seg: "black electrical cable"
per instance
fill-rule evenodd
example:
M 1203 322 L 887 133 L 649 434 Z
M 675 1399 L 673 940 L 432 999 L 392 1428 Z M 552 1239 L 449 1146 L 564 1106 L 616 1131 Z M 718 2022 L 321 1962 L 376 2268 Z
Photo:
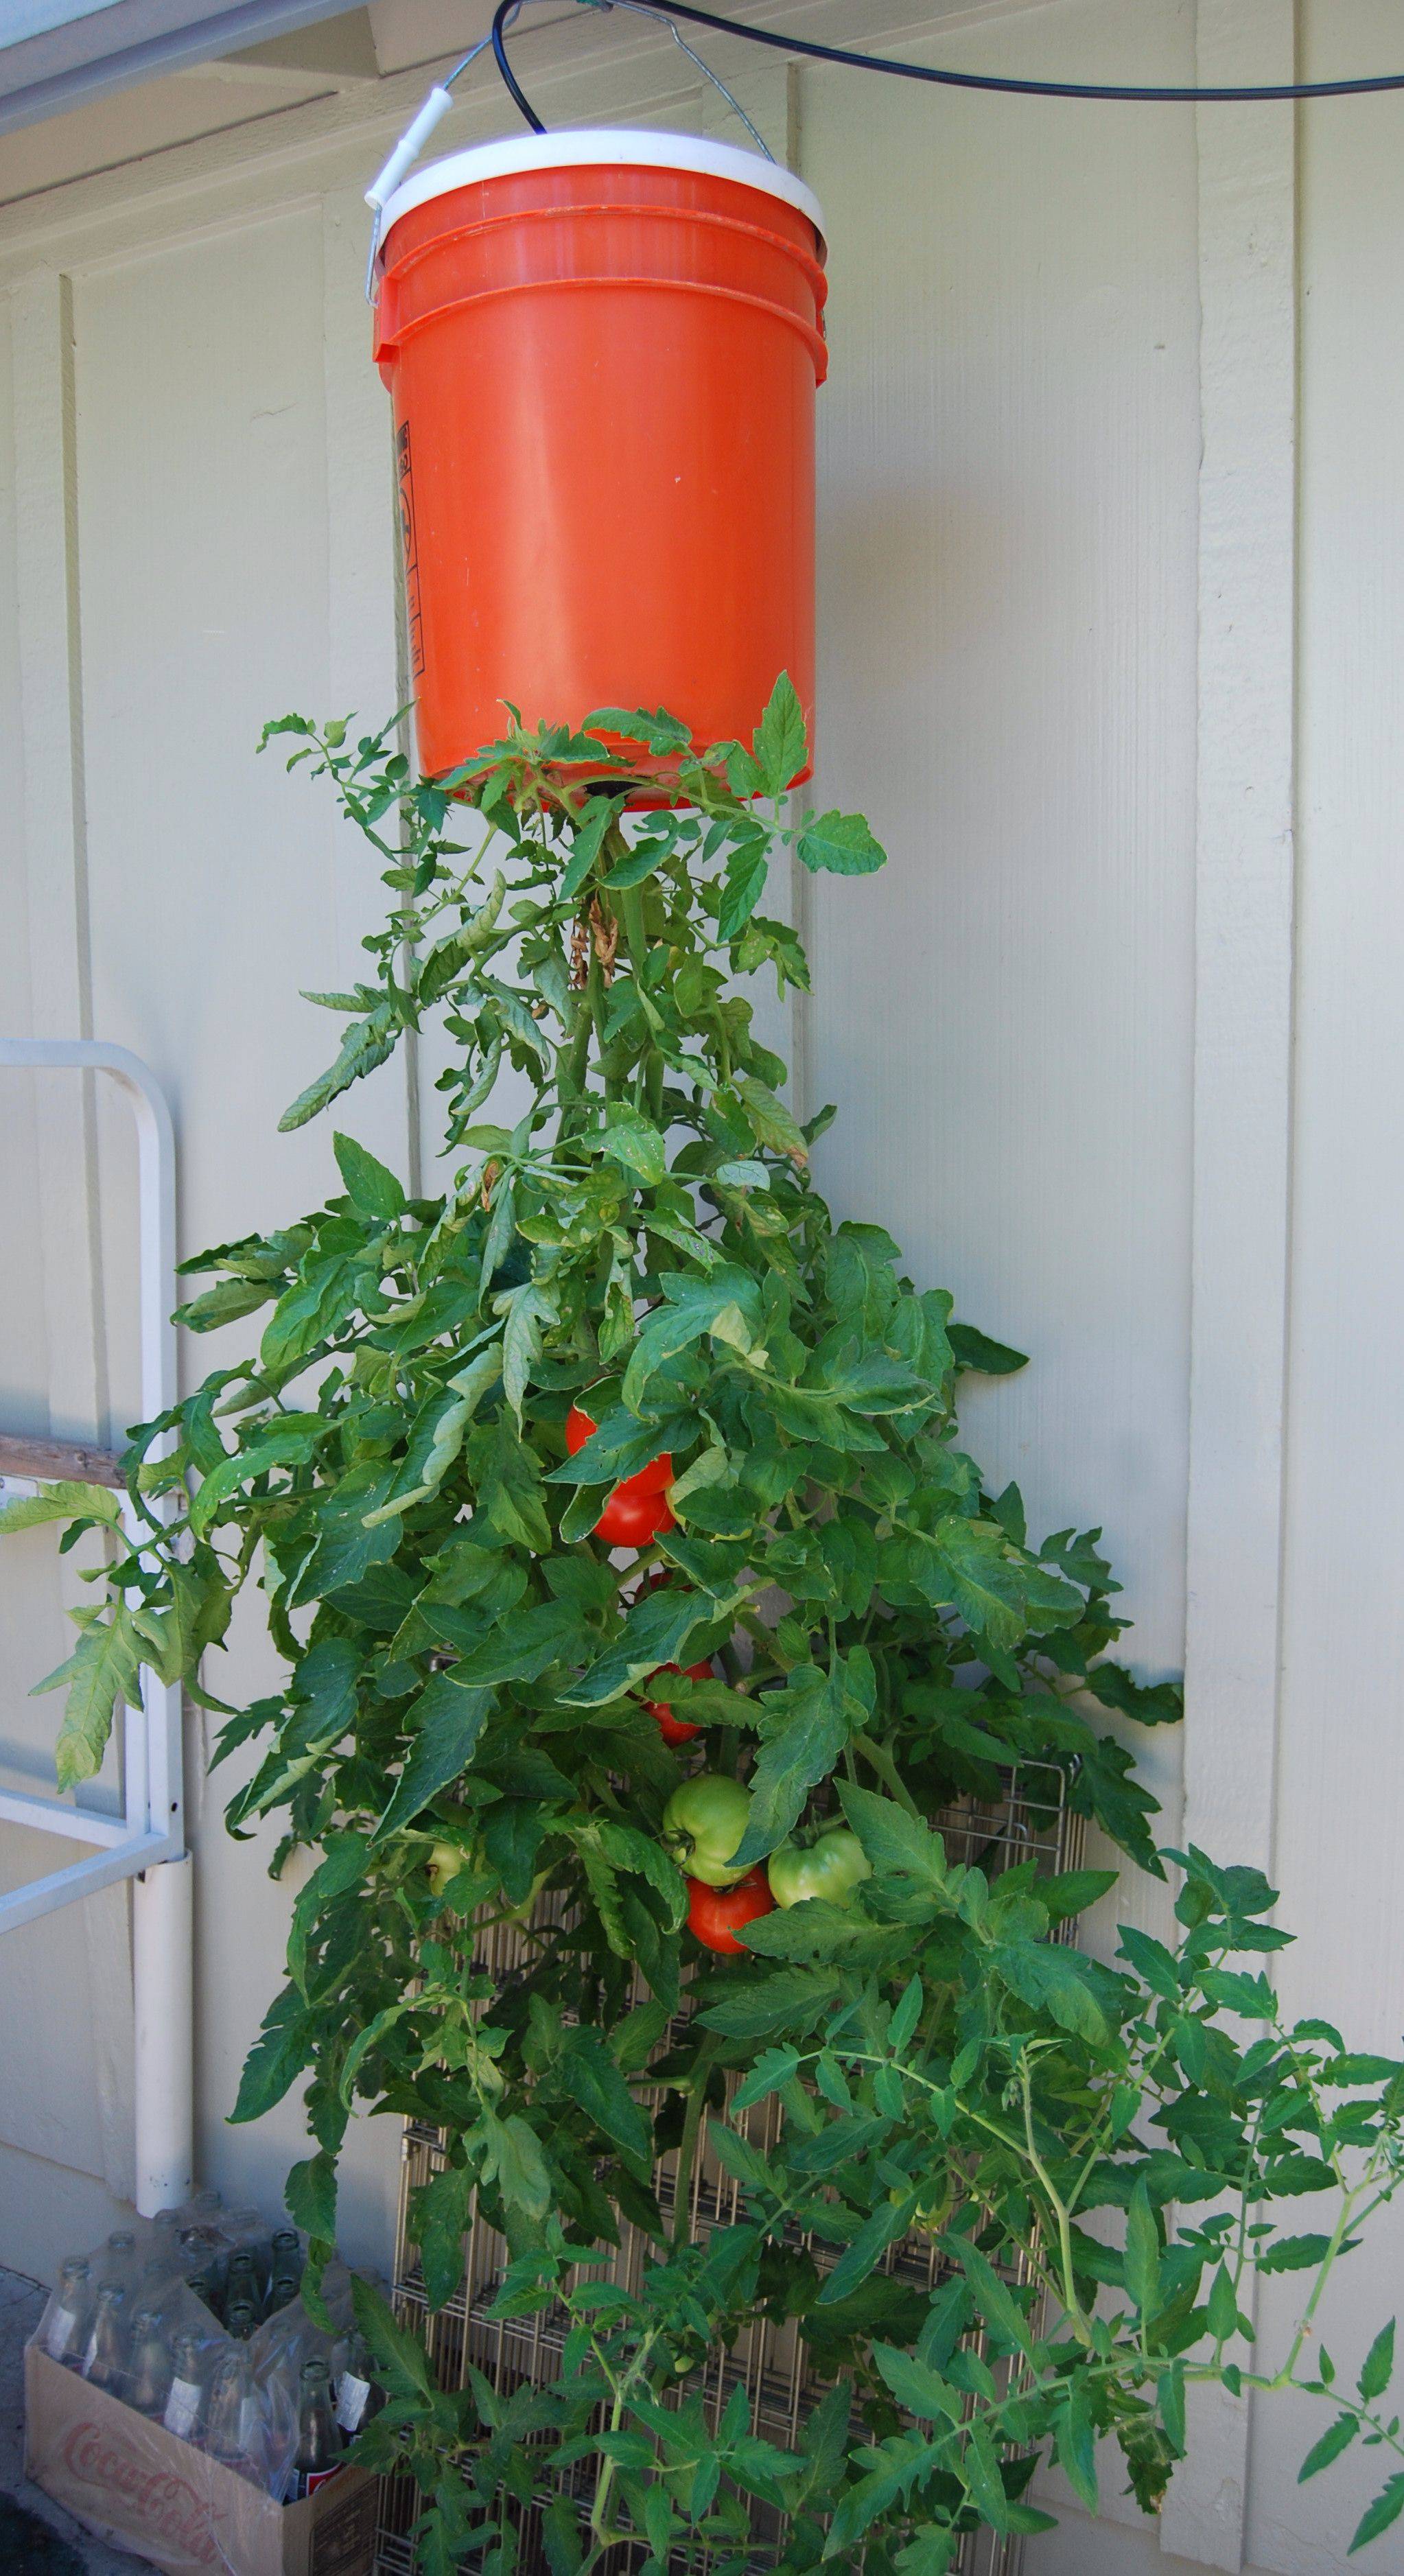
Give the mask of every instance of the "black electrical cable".
M 505 48 L 504 31 L 506 22 L 517 14 L 520 0 L 499 0 L 493 19 L 491 32 L 493 55 L 504 83 L 531 131 L 543 136 L 547 130 L 520 86 L 511 68 Z
M 948 87 L 1014 95 L 1096 101 L 1180 104 L 1248 102 L 1267 103 L 1374 94 L 1404 89 L 1404 73 L 1334 81 L 1246 86 L 1134 86 L 1053 82 L 959 72 L 858 52 L 742 23 L 680 0 L 663 0 L 664 13 L 785 53 L 849 68 Z M 493 51 L 507 88 L 531 129 L 540 134 L 546 131 L 509 67 L 503 41 L 503 24 L 515 14 L 519 0 L 500 0 L 493 22 Z M 585 0 L 586 4 L 606 11 L 610 0 Z

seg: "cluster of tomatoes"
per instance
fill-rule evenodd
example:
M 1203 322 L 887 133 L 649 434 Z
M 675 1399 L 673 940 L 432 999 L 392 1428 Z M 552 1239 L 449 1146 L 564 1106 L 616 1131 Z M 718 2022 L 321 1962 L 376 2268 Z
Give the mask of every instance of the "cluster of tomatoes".
M 684 1782 L 668 1801 L 663 1820 L 664 1839 L 687 1876 L 689 1928 L 703 1945 L 718 1952 L 743 1953 L 739 1930 L 772 1910 L 815 1898 L 845 1907 L 871 1868 L 857 1839 L 839 1818 L 822 1825 L 809 1846 L 785 1843 L 763 1864 L 738 1870 L 728 1865 L 744 1838 L 750 1814 L 750 1793 L 735 1778 L 703 1771 Z M 610 1492 L 592 1532 L 608 1546 L 643 1548 L 677 1525 L 667 1495 L 672 1476 L 672 1454 L 663 1452 Z M 668 1745 L 677 1746 L 700 1734 L 699 1726 L 677 1716 L 669 1700 L 661 1695 L 643 1700 Z M 598 1427 L 580 1405 L 572 1405 L 564 1426 L 568 1453 L 576 1455 Z M 710 1663 L 703 1661 L 685 1668 L 686 1678 L 699 1682 L 713 1677 Z M 680 1673 L 685 1669 L 671 1662 L 658 1668 L 659 1674 Z
M 634 1475 L 612 1488 L 592 1532 L 608 1546 L 643 1548 L 677 1525 L 666 1494 L 673 1472 L 671 1452 L 662 1452 Z M 598 1424 L 580 1406 L 573 1404 L 566 1418 L 565 1437 L 568 1454 L 576 1455 L 594 1434 Z
M 675 1790 L 664 1811 L 662 1836 L 686 1874 L 689 1898 L 688 1924 L 699 1941 L 714 1951 L 740 1954 L 745 1946 L 736 1936 L 745 1926 L 773 1910 L 816 1899 L 845 1908 L 872 1868 L 857 1838 L 839 1817 L 822 1823 L 807 1846 L 786 1840 L 763 1864 L 739 1870 L 730 1864 L 746 1833 L 751 1811 L 751 1793 L 731 1776 L 701 1772 Z

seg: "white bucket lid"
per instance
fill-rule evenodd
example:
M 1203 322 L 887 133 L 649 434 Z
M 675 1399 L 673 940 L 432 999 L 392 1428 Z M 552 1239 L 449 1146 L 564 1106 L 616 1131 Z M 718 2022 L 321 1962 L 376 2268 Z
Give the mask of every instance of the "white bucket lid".
M 800 211 L 812 222 L 823 245 L 823 213 L 815 194 L 787 169 L 750 150 L 707 138 L 644 130 L 605 128 L 555 132 L 502 139 L 445 157 L 407 179 L 386 202 L 381 225 L 381 242 L 398 219 L 424 202 L 467 185 L 528 170 L 588 166 L 635 166 L 668 168 L 720 178 L 770 194 Z

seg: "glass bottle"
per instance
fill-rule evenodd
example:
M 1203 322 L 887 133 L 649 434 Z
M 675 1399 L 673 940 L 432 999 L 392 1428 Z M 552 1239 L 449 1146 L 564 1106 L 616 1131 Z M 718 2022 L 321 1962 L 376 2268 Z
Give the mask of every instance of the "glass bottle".
M 295 2268 L 275 2268 L 270 2285 L 266 2312 L 271 2315 L 287 2307 L 299 2295 L 301 2279 L 301 2265 Z
M 128 2283 L 136 2265 L 136 2238 L 134 2232 L 124 2229 L 111 2231 L 107 2239 L 101 2259 L 101 2279 Z
M 337 2425 L 349 2444 L 385 2403 L 385 2392 L 376 2382 L 374 2363 L 364 2336 L 357 2330 L 352 2335 L 346 2359 L 336 2383 L 335 2413 Z
M 137 2411 L 153 2419 L 163 2417 L 172 2384 L 173 2359 L 158 2312 L 145 2306 L 133 2319 L 132 2343 L 126 2401 Z
M 232 2301 L 226 2310 L 224 2322 L 227 2334 L 241 2344 L 247 2342 L 256 2330 L 258 2320 L 254 2307 L 246 2300 Z
M 211 2388 L 204 2446 L 212 2455 L 230 2467 L 248 2469 L 255 2467 L 258 2423 L 258 2404 L 251 2359 L 242 2343 L 220 2359 Z
M 122 2283 L 108 2281 L 100 2287 L 83 2365 L 83 2375 L 93 2385 L 117 2395 L 123 2391 L 130 2347 L 126 2313 L 126 2289 Z
M 294 2229 L 281 2229 L 274 2232 L 271 2242 L 270 2261 L 269 2312 L 287 2305 L 298 2293 L 304 2268 L 304 2260 L 300 2238 Z
M 231 2254 L 227 2270 L 225 2294 L 227 2315 L 236 2306 L 246 2304 L 257 2314 L 262 2305 L 262 2289 L 256 2258 L 251 2249 L 241 2248 Z
M 43 2349 L 55 2360 L 79 2371 L 82 2367 L 92 2320 L 93 2288 L 90 2263 L 82 2257 L 68 2257 L 60 2265 L 59 2282 L 42 2322 L 40 2337 Z
M 341 2466 L 343 2441 L 332 2411 L 327 2366 L 324 2360 L 313 2356 L 302 2364 L 300 2374 L 298 2446 L 294 2464 L 293 2499 L 307 2497 Z
M 187 2284 L 216 2317 L 220 2314 L 222 2268 L 217 2240 L 212 2230 L 197 2225 L 181 2230 L 179 2242 Z
M 175 2340 L 172 2380 L 162 2419 L 165 2429 L 178 2438 L 193 2442 L 198 2432 L 204 2399 L 198 2338 L 182 2333 Z

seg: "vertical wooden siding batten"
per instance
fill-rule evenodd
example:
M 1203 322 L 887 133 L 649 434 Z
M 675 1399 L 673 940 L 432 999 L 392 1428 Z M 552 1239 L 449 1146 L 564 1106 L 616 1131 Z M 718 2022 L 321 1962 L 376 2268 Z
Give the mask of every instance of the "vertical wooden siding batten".
M 358 730 L 376 730 L 400 704 L 396 617 L 398 578 L 391 424 L 388 399 L 371 359 L 371 319 L 364 292 L 369 216 L 359 189 L 338 187 L 324 198 L 322 211 L 327 535 L 328 717 L 358 717 Z M 415 1040 L 410 1034 L 371 1087 L 359 1086 L 344 1105 L 344 1120 L 416 1191 L 419 1179 Z M 335 901 L 336 980 L 351 984 L 365 975 L 369 963 L 359 945 L 362 933 L 379 922 L 381 890 L 360 837 L 348 828 L 337 835 Z
M 76 517 L 76 440 L 71 287 L 66 274 L 42 268 L 25 279 L 12 296 L 18 612 L 23 770 L 22 812 L 30 942 L 33 1035 L 55 1038 L 92 1036 Z M 96 1147 L 92 1076 L 35 1080 L 42 1177 L 40 1244 L 32 1249 L 44 1266 L 50 1429 L 55 1436 L 101 1442 L 105 1435 L 106 1391 L 98 1260 Z
M 1272 1869 L 1279 1699 L 1291 1139 L 1294 870 L 1296 395 L 1295 110 L 1218 105 L 1198 111 L 1203 459 L 1200 480 L 1198 782 L 1193 1254 L 1185 1748 L 1186 1836 L 1218 1859 Z M 1243 2564 L 1250 2428 L 1248 2404 L 1218 2392 L 1193 2407 L 1189 2459 L 1174 2479 L 1160 2526 L 1162 2550 L 1236 2576 Z M 1198 0 L 1197 59 L 1200 82 L 1291 81 L 1296 73 L 1294 0 Z

